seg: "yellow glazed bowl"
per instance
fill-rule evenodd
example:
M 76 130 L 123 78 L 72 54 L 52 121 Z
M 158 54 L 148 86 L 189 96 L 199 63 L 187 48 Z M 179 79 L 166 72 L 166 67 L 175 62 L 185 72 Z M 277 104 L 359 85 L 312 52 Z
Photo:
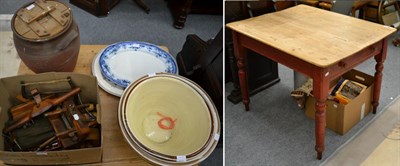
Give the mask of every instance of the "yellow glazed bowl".
M 139 79 L 130 85 L 125 90 L 121 98 L 119 103 L 118 112 L 119 124 L 122 132 L 127 142 L 131 147 L 133 149 L 145 159 L 155 164 L 160 165 L 194 165 L 202 161 L 208 157 L 212 152 L 215 148 L 218 142 L 221 129 L 220 124 L 219 116 L 215 107 L 212 101 L 205 91 L 199 86 L 195 83 L 183 77 L 178 75 L 162 73 L 160 73 L 153 75 L 149 76 L 145 76 Z M 206 143 L 203 147 L 194 153 L 186 156 L 171 156 L 159 153 L 150 149 L 146 147 L 140 142 L 137 140 L 128 127 L 127 116 L 126 116 L 128 96 L 131 96 L 132 91 L 140 84 L 146 80 L 151 79 L 157 78 L 158 77 L 164 77 L 176 80 L 186 84 L 202 97 L 208 108 L 209 113 L 211 117 L 211 133 Z
M 125 103 L 125 121 L 127 125 L 127 129 L 140 144 L 147 149 L 153 152 L 169 156 L 188 156 L 201 150 L 210 138 L 213 126 L 210 111 L 202 96 L 197 93 L 192 87 L 185 83 L 176 79 L 168 77 L 153 77 L 155 78 L 143 80 L 135 86 L 131 92 L 126 96 Z

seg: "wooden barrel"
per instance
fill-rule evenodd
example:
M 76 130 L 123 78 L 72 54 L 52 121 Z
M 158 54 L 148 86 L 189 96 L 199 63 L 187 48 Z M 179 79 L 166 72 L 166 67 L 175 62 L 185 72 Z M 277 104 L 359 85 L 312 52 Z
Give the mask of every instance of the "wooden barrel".
M 64 4 L 57 1 L 51 1 L 37 0 L 21 7 L 14 15 L 11 23 L 15 47 L 20 58 L 30 69 L 36 73 L 49 72 L 53 71 L 60 72 L 69 72 L 73 71 L 77 62 L 80 46 L 79 30 L 77 25 L 73 19 L 72 13 L 70 8 Z

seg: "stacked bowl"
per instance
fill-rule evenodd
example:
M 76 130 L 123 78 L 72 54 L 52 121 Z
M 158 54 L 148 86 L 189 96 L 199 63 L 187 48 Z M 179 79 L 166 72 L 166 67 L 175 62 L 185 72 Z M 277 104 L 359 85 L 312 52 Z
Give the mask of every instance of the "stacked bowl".
M 217 145 L 220 134 L 220 125 L 219 116 L 215 107 L 209 96 L 197 85 L 193 82 L 183 77 L 177 75 L 162 73 L 144 76 L 128 86 L 120 99 L 118 111 L 119 124 L 125 138 L 132 148 L 144 158 L 152 163 L 160 165 L 193 165 L 202 161 L 210 155 Z

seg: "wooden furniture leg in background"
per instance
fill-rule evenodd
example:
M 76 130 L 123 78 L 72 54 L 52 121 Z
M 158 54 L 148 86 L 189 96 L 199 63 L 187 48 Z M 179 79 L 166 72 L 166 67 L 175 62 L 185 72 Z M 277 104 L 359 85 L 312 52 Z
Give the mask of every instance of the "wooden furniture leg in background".
M 92 14 L 98 17 L 107 16 L 110 10 L 119 3 L 120 0 L 69 0 L 70 3 Z
M 321 68 L 320 70 L 316 71 L 314 76 L 313 77 L 313 93 L 316 100 L 317 101 L 315 107 L 316 107 L 315 120 L 315 128 L 316 142 L 315 149 L 317 152 L 317 159 L 320 160 L 322 159 L 322 154 L 324 150 L 325 131 L 326 125 L 326 106 L 327 108 L 326 102 L 328 94 L 329 79 L 328 78 L 329 72 Z
M 194 14 L 213 14 L 222 15 L 223 13 L 223 1 L 209 0 L 168 0 L 168 6 L 173 16 L 174 21 L 173 26 L 178 29 L 182 29 L 185 25 L 185 23 L 189 13 Z
M 233 31 L 232 30 L 232 35 L 234 46 L 234 50 L 237 61 L 238 71 L 239 79 L 242 95 L 242 99 L 243 103 L 245 106 L 245 110 L 248 111 L 249 109 L 249 104 L 250 102 L 248 93 L 247 76 L 247 71 L 246 64 L 247 66 L 246 48 L 243 47 L 239 42 L 239 36 L 237 32 Z
M 174 21 L 173 26 L 178 29 L 182 29 L 184 26 L 188 15 L 191 9 L 192 4 L 192 0 L 170 0 L 169 2 L 168 0 L 168 5 L 171 11 L 174 18 Z
M 386 58 L 388 43 L 388 37 L 384 39 L 384 40 L 381 52 L 375 56 L 375 59 L 377 63 L 375 67 L 376 70 L 375 75 L 375 79 L 373 93 L 373 99 L 372 103 L 373 107 L 373 114 L 375 114 L 377 110 L 379 103 L 380 94 L 382 78 L 382 73 L 384 66 L 383 64 Z
M 400 47 L 400 36 L 399 36 L 392 41 L 392 42 L 394 46 L 399 47 Z

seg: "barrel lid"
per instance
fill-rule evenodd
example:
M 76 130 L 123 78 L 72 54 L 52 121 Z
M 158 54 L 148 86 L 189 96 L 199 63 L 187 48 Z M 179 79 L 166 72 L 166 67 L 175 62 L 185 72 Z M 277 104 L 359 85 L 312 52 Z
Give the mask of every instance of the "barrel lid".
M 61 2 L 53 1 L 37 0 L 27 4 L 22 7 L 15 13 L 11 23 L 14 33 L 23 39 L 31 41 L 37 41 L 37 42 L 50 40 L 51 39 L 57 37 L 66 31 L 70 26 L 72 22 L 72 14 L 70 8 Z

